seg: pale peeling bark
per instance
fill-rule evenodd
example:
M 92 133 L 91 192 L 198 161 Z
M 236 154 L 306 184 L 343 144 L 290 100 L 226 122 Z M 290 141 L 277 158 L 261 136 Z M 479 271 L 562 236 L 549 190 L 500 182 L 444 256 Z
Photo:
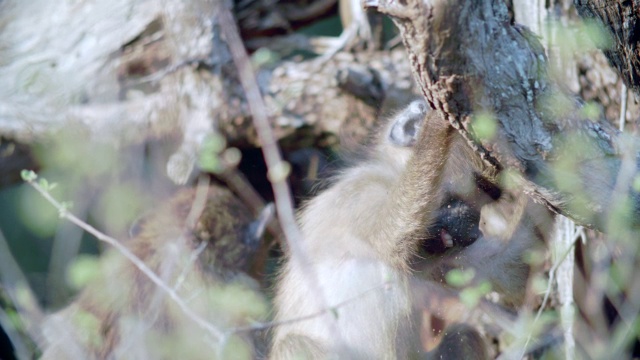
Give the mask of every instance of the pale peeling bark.
M 599 115 L 589 115 L 581 101 L 564 92 L 547 77 L 547 63 L 543 48 L 535 36 L 525 28 L 510 23 L 506 6 L 502 0 L 468 1 L 439 1 L 409 0 L 405 3 L 388 0 L 370 0 L 367 5 L 391 16 L 400 29 L 417 81 L 428 101 L 469 140 L 470 144 L 493 166 L 516 170 L 523 175 L 525 190 L 548 207 L 573 219 L 581 224 L 605 230 L 612 210 L 614 194 L 620 198 L 631 197 L 633 206 L 629 220 L 637 226 L 640 213 L 640 197 L 630 187 L 632 177 L 626 176 L 623 182 L 619 177 L 622 161 L 622 138 L 619 132 Z M 497 131 L 493 137 L 474 140 L 474 120 L 480 112 L 491 114 L 497 123 Z M 632 174 L 635 170 L 636 156 L 632 155 Z M 577 143 L 584 147 L 577 153 L 573 152 Z M 621 194 L 614 193 L 614 188 L 621 190 Z M 630 146 L 632 154 L 636 154 L 635 148 Z
M 253 126 L 251 116 L 225 41 L 221 36 L 213 9 L 217 0 L 202 0 L 187 2 L 172 0 L 82 0 L 71 5 L 65 2 L 7 0 L 0 5 L 0 135 L 27 144 L 38 142 L 56 130 L 77 127 L 84 138 L 124 146 L 156 138 L 182 138 L 178 148 L 167 164 L 168 175 L 178 183 L 185 182 L 194 167 L 200 144 L 207 135 L 218 132 L 224 136 L 230 146 L 253 147 L 260 145 Z M 401 48 L 390 52 L 342 53 L 324 60 L 289 61 L 277 60 L 257 69 L 261 90 L 265 98 L 276 137 L 286 147 L 334 144 L 340 136 L 362 143 L 380 112 L 379 104 L 387 102 L 404 102 L 413 89 L 410 67 Z M 322 6 L 331 5 L 331 1 L 318 1 Z
M 111 1 L 83 0 L 70 9 L 66 4 L 40 0 L 27 3 L 15 0 L 3 3 L 0 38 L 0 134 L 27 143 L 33 142 L 50 131 L 77 123 L 83 125 L 91 135 L 108 142 L 126 144 L 185 131 L 187 117 L 206 117 L 231 143 L 239 146 L 258 145 L 245 98 L 239 85 L 226 45 L 213 21 L 213 0 L 203 0 L 186 3 L 180 1 L 128 0 Z M 357 117 L 370 125 L 378 114 L 381 102 L 405 97 L 414 90 L 410 69 L 402 49 L 386 52 L 373 52 L 354 54 L 341 53 L 325 61 L 278 61 L 258 70 L 261 89 L 267 101 L 277 138 L 283 139 L 306 127 L 316 137 L 323 133 L 338 134 L 346 128 L 358 127 L 361 123 L 347 124 Z M 314 137 L 307 137 L 303 142 L 314 142 Z

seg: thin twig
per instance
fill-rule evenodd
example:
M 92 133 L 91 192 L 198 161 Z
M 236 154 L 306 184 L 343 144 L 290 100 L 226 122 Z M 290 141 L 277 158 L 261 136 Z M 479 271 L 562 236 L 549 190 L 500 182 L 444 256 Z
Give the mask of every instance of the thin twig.
M 260 92 L 250 61 L 241 41 L 233 16 L 227 8 L 219 1 L 219 10 L 220 27 L 225 36 L 236 66 L 238 70 L 240 81 L 245 92 L 259 140 L 261 144 L 270 179 L 273 189 L 279 219 L 287 240 L 293 251 L 297 248 L 296 244 L 301 235 L 295 220 L 292 196 L 286 182 L 287 165 L 282 159 L 274 134 L 267 116 L 269 112 Z
M 623 81 L 621 84 L 621 103 L 620 110 L 619 125 L 619 129 L 620 131 L 624 131 L 624 127 L 626 119 L 627 105 L 628 94 L 628 90 Z
M 534 325 L 537 323 L 543 312 L 549 299 L 551 293 L 557 270 L 574 248 L 576 242 L 580 237 L 583 234 L 582 227 L 580 227 L 574 232 L 573 236 L 573 240 L 571 244 L 561 255 L 556 261 L 552 267 L 549 272 L 549 279 L 546 291 L 542 302 L 534 319 L 533 324 Z M 527 347 L 531 340 L 533 334 L 530 330 L 528 336 L 523 347 L 523 351 L 520 357 L 524 357 Z
M 208 176 L 204 175 L 199 176 L 194 199 L 185 223 L 185 228 L 194 228 L 206 205 L 208 196 L 210 180 Z M 173 287 L 174 290 L 178 290 L 186 278 L 186 277 L 191 270 L 197 259 L 207 246 L 210 243 L 204 240 L 190 255 L 186 265 L 184 266 Z
M 186 279 L 187 276 L 193 267 L 198 258 L 202 253 L 210 242 L 204 241 L 199 244 L 197 248 L 191 252 L 190 256 L 180 275 L 178 277 L 173 288 L 174 290 L 178 290 Z
M 201 175 L 198 179 L 194 199 L 192 205 L 185 222 L 185 227 L 190 229 L 194 228 L 204 209 L 206 205 L 207 201 L 210 181 L 209 177 L 205 175 Z
M 346 305 L 362 298 L 369 293 L 379 290 L 381 288 L 390 286 L 398 281 L 386 281 L 382 283 L 372 287 L 344 300 L 333 306 L 325 308 L 314 313 L 300 317 L 277 321 L 256 324 L 247 326 L 239 327 L 232 329 L 232 333 L 246 332 L 251 331 L 259 331 L 273 328 L 279 326 L 303 321 L 318 317 L 328 313 L 331 313 Z
M 238 71 L 238 76 L 246 97 L 263 153 L 274 195 L 278 218 L 284 233 L 292 261 L 298 261 L 306 272 L 307 280 L 316 296 L 323 304 L 322 308 L 328 308 L 326 297 L 319 284 L 317 275 L 301 245 L 302 235 L 296 221 L 290 189 L 286 182 L 290 166 L 283 160 L 268 118 L 269 112 L 263 98 L 251 63 L 241 38 L 231 10 L 220 0 L 217 3 L 217 13 L 220 24 L 220 28 L 228 45 L 235 65 Z M 342 339 L 342 335 L 334 320 L 328 324 L 337 338 Z
M 123 245 L 116 239 L 104 234 L 90 225 L 84 222 L 71 213 L 59 202 L 33 180 L 26 181 L 35 189 L 50 203 L 59 211 L 61 217 L 73 223 L 98 239 L 112 246 L 130 261 L 144 274 L 173 300 L 188 318 L 215 337 L 217 341 L 223 342 L 226 338 L 224 333 L 213 325 L 200 317 L 188 307 L 188 305 L 181 299 L 177 293 L 166 284 L 139 258 Z
M 564 351 L 565 359 L 570 360 L 575 359 L 575 337 L 573 331 L 575 320 L 573 289 L 573 283 L 575 263 L 575 251 L 569 251 L 566 255 L 565 260 L 560 263 L 556 273 L 558 297 L 560 304 L 560 314 L 561 326 L 563 330 L 564 342 Z M 573 249 L 576 241 L 578 232 L 574 223 L 568 218 L 562 217 L 558 219 L 558 226 L 563 230 L 557 232 L 557 244 L 566 248 Z

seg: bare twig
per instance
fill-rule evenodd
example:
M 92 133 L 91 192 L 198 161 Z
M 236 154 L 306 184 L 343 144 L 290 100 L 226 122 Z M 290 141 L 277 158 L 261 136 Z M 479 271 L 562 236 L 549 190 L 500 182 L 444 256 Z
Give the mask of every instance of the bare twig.
M 621 101 L 620 110 L 619 125 L 619 129 L 620 131 L 624 131 L 624 127 L 626 119 L 627 106 L 628 96 L 628 90 L 626 85 L 622 81 L 621 86 Z
M 286 182 L 290 169 L 290 165 L 283 161 L 268 118 L 268 110 L 263 98 L 252 66 L 236 25 L 231 10 L 221 1 L 217 1 L 217 12 L 221 30 L 226 40 L 236 67 L 241 85 L 244 90 L 263 153 L 274 195 L 278 217 L 291 255 L 290 260 L 299 262 L 305 271 L 312 290 L 323 304 L 322 308 L 328 308 L 326 297 L 319 284 L 317 275 L 301 245 L 302 234 L 296 222 L 290 190 Z M 328 323 L 337 339 L 342 339 L 342 335 L 334 319 Z
M 557 258 L 549 272 L 549 278 L 546 291 L 538 311 L 534 319 L 533 324 L 536 324 L 539 320 L 546 306 L 552 291 L 553 285 L 556 278 L 556 274 L 563 263 L 568 256 L 573 253 L 576 241 L 585 235 L 582 227 L 577 227 L 573 233 L 572 239 L 570 244 Z M 522 357 L 524 356 L 529 343 L 532 337 L 532 333 L 530 331 L 523 347 Z
M 209 188 L 210 181 L 208 176 L 203 175 L 198 178 L 198 182 L 196 188 L 195 196 L 189 213 L 188 214 L 185 224 L 185 227 L 189 228 L 193 228 L 200 217 L 206 205 Z
M 220 27 L 226 38 L 232 54 L 234 62 L 238 70 L 240 81 L 247 97 L 253 119 L 262 148 L 270 180 L 273 188 L 277 210 L 281 224 L 289 245 L 295 248 L 295 244 L 301 236 L 295 220 L 292 197 L 289 188 L 286 183 L 286 178 L 288 174 L 288 165 L 283 160 L 276 142 L 274 134 L 267 116 L 268 111 L 263 99 L 247 54 L 244 48 L 231 12 L 223 4 L 219 4 L 219 11 Z
M 278 326 L 290 324 L 315 318 L 333 312 L 346 305 L 362 298 L 370 293 L 374 292 L 397 283 L 397 281 L 386 281 L 381 283 L 359 293 L 333 306 L 327 307 L 314 313 L 304 316 L 284 320 L 280 321 L 276 321 L 251 325 L 250 326 L 238 327 L 231 331 L 234 333 L 253 331 L 259 331 L 273 328 Z
M 192 205 L 186 220 L 185 225 L 188 228 L 193 228 L 200 217 L 206 205 L 210 181 L 209 177 L 205 175 L 201 175 L 198 179 L 195 195 Z M 203 241 L 191 254 L 187 263 L 182 270 L 181 274 L 178 277 L 173 287 L 174 290 L 179 289 L 196 260 L 209 243 L 210 242 Z
M 564 338 L 564 353 L 565 359 L 571 360 L 575 358 L 575 339 L 573 329 L 575 322 L 575 314 L 573 292 L 573 283 L 575 264 L 575 251 L 567 251 L 565 259 L 560 264 L 557 270 L 558 296 L 560 304 L 560 317 Z M 563 249 L 574 249 L 575 241 L 578 239 L 576 225 L 569 218 L 561 217 L 556 220 L 556 241 L 553 242 Z

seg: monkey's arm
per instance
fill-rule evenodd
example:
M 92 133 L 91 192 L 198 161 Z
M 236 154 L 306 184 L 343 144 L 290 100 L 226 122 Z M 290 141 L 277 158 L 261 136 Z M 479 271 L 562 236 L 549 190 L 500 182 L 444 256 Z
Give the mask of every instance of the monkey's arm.
M 389 232 L 381 243 L 373 246 L 380 246 L 380 251 L 391 252 L 395 255 L 390 259 L 393 265 L 402 268 L 406 268 L 410 257 L 417 248 L 419 241 L 427 237 L 426 231 L 434 221 L 443 198 L 442 184 L 444 167 L 450 150 L 453 131 L 449 124 L 433 112 L 429 112 L 426 116 L 416 144 L 414 153 L 399 181 L 399 185 L 392 189 L 388 201 L 387 213 L 380 218 L 386 220 L 381 223 L 381 227 Z

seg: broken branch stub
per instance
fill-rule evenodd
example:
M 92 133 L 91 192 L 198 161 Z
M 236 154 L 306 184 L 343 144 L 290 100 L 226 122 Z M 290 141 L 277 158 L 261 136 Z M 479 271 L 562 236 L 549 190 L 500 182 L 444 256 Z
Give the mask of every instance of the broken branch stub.
M 544 49 L 536 37 L 526 28 L 510 22 L 507 9 L 503 0 L 468 1 L 464 0 L 367 0 L 365 6 L 375 8 L 391 17 L 400 30 L 418 84 L 429 103 L 464 136 L 472 147 L 493 167 L 514 170 L 521 174 L 517 182 L 537 201 L 585 226 L 606 230 L 614 207 L 614 188 L 622 191 L 622 198 L 631 199 L 626 215 L 631 225 L 640 226 L 640 196 L 632 189 L 630 177 L 619 177 L 622 164 L 620 133 L 599 114 L 549 79 Z M 636 146 L 631 146 L 634 170 L 638 162 Z

